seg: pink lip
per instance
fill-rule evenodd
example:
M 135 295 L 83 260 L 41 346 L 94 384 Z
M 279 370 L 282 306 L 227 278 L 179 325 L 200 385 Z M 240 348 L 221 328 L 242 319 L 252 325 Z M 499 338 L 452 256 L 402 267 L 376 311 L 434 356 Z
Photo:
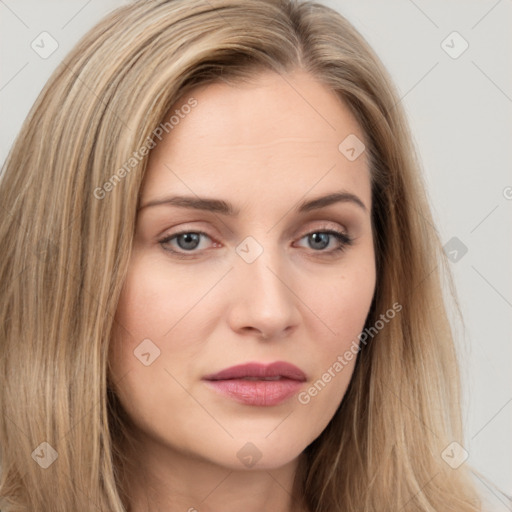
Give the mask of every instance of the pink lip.
M 231 367 L 214 374 L 208 375 L 203 378 L 213 389 L 232 398 L 237 401 L 248 405 L 267 406 L 277 405 L 293 395 L 298 391 L 306 379 L 306 375 L 300 369 L 293 365 L 285 362 L 276 362 L 269 365 L 257 363 L 250 363 Z M 277 377 L 279 380 L 265 380 L 263 379 Z M 259 380 L 245 380 L 245 378 L 251 378 Z

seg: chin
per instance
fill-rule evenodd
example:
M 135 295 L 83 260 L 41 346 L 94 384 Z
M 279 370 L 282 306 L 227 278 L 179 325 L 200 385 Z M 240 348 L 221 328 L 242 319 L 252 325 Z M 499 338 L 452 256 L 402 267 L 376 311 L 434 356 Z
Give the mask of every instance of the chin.
M 295 462 L 302 453 L 308 444 L 304 439 L 298 440 L 294 443 L 292 439 L 283 440 L 281 436 L 271 439 L 272 434 L 268 437 L 248 437 L 241 439 L 230 440 L 229 445 L 224 447 L 223 456 L 219 457 L 219 446 L 215 446 L 215 452 L 210 460 L 222 466 L 235 471 L 246 470 L 250 471 L 267 470 L 275 470 L 287 465 Z

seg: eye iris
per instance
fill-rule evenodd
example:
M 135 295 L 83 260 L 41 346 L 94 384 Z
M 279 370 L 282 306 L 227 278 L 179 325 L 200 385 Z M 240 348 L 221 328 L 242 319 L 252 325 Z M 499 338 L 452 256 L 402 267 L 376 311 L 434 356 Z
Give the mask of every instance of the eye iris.
M 310 241 L 312 241 L 312 246 L 317 249 L 323 249 L 328 246 L 329 240 L 329 236 L 331 236 L 327 233 L 314 233 L 310 235 L 309 236 Z M 321 247 L 316 246 L 314 245 L 319 242 L 320 242 Z
M 195 249 L 197 246 L 199 242 L 200 236 L 200 234 L 196 233 L 185 233 L 180 235 L 179 235 L 177 239 L 179 245 L 181 249 Z M 183 240 L 184 240 L 185 244 L 179 243 Z M 192 243 L 192 247 L 187 244 Z
M 190 251 L 196 249 L 199 244 L 202 233 L 189 232 L 178 234 L 172 238 L 175 238 L 181 250 Z M 327 232 L 315 232 L 308 235 L 308 239 L 314 249 L 321 250 L 325 249 L 329 244 L 331 233 Z

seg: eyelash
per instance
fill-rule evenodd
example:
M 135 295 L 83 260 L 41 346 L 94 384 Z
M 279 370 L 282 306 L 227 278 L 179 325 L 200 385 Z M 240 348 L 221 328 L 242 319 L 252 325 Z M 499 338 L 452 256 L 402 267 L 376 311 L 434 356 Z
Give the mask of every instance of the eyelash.
M 326 229 L 320 228 L 307 233 L 300 238 L 300 240 L 314 234 L 326 234 L 334 236 L 340 244 L 338 247 L 329 251 L 319 250 L 313 250 L 314 253 L 318 253 L 323 256 L 334 257 L 344 251 L 345 249 L 353 244 L 354 239 L 348 235 L 342 232 L 330 229 Z M 195 234 L 202 235 L 208 238 L 213 238 L 203 231 L 185 230 L 165 237 L 159 241 L 159 243 L 165 251 L 171 253 L 180 259 L 190 259 L 195 257 L 195 251 L 189 251 L 183 252 L 163 247 L 165 244 L 178 237 L 185 234 Z

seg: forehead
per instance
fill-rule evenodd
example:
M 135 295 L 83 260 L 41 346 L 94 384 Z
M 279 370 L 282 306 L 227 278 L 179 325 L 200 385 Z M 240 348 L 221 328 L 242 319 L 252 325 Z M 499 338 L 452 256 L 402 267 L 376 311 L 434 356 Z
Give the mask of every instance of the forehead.
M 365 141 L 364 134 L 348 107 L 335 93 L 309 75 L 302 72 L 284 76 L 269 72 L 255 78 L 254 83 L 231 86 L 220 82 L 198 87 L 178 100 L 168 114 L 180 113 L 179 120 L 152 151 L 142 192 L 142 200 L 150 200 L 168 192 L 218 196 L 238 195 L 241 202 L 257 198 L 271 197 L 275 191 L 299 199 L 310 190 L 314 194 L 340 188 L 351 189 L 369 202 L 370 188 L 366 152 L 351 162 L 338 147 L 349 135 Z M 194 108 L 179 110 L 192 97 L 198 102 Z

